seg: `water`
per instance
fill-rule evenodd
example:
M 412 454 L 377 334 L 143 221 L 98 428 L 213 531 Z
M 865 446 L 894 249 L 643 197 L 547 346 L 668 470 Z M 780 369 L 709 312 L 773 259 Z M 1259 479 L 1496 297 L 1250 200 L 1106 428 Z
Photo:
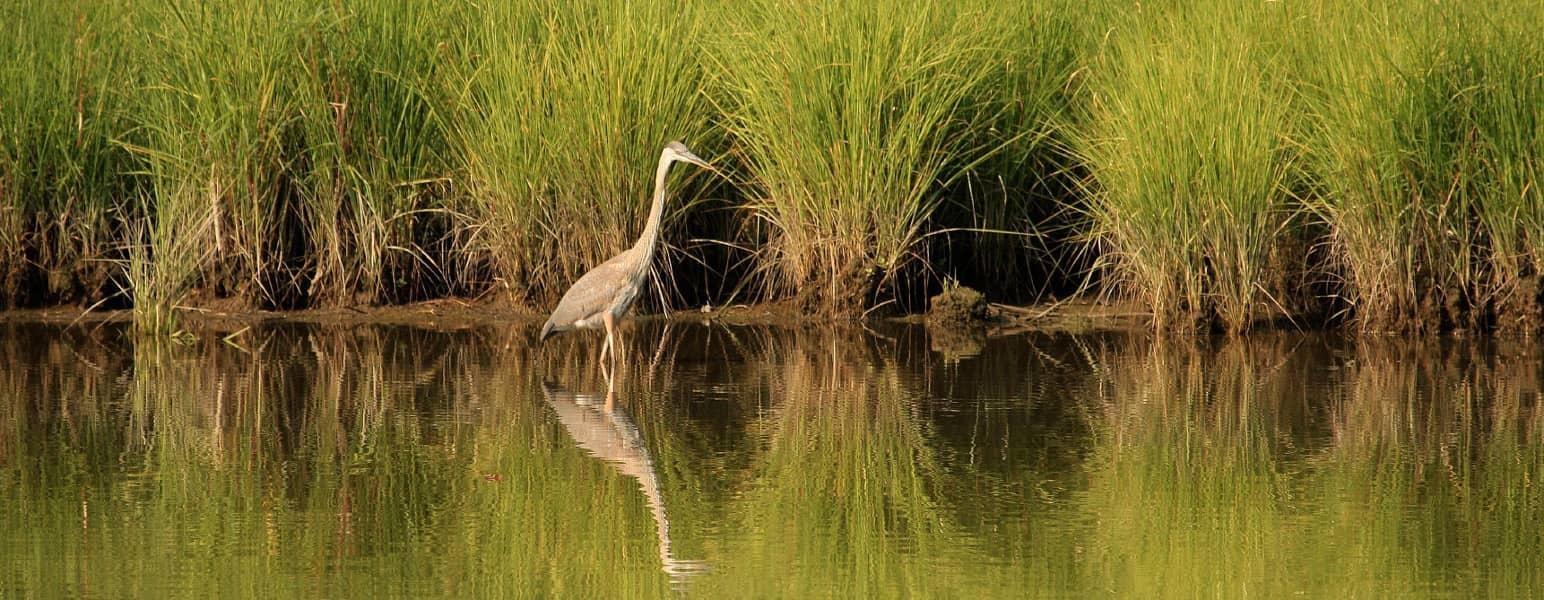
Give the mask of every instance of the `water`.
M 1527 597 L 1544 591 L 1544 368 L 1539 347 L 1521 342 L 1454 339 L 1349 341 L 1332 336 L 1270 335 L 1239 341 L 1155 341 L 1142 336 L 1025 334 L 982 341 L 900 326 L 842 331 L 640 323 L 629 335 L 629 359 L 611 386 L 593 363 L 597 337 L 567 336 L 537 347 L 528 328 L 431 331 L 406 327 L 262 327 L 225 343 L 212 334 L 189 343 L 133 344 L 120 329 L 0 325 L 0 597 L 810 597 Z

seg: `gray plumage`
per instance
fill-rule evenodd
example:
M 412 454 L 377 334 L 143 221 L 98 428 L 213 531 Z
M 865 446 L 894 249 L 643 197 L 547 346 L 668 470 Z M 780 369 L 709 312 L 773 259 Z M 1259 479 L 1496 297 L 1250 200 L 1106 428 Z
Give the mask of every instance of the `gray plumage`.
M 637 297 L 646 278 L 657 246 L 665 196 L 665 179 L 671 164 L 678 160 L 713 169 L 679 142 L 669 142 L 662 152 L 656 173 L 655 184 L 649 218 L 642 234 L 633 246 L 582 275 L 567 291 L 542 327 L 540 337 L 543 341 L 553 334 L 573 329 L 604 327 L 607 331 L 605 348 L 613 348 L 613 323 L 623 316 Z

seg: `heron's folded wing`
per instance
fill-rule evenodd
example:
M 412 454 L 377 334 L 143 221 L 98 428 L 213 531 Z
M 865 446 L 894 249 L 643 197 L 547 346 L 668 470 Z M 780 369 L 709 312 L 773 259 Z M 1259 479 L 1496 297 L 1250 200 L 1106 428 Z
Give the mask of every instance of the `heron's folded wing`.
M 548 323 L 557 328 L 568 328 L 576 322 L 594 316 L 607 308 L 615 297 L 617 293 L 627 282 L 628 271 L 627 264 L 628 253 L 623 253 L 612 258 L 582 275 L 566 292 L 548 319 Z

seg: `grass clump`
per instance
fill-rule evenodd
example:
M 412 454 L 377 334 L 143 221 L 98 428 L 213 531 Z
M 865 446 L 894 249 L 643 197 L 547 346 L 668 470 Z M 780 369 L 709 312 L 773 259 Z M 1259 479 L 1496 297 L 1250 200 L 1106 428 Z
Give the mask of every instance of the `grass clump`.
M 992 137 L 984 134 L 998 114 L 990 84 L 1003 78 L 1004 46 L 991 8 L 981 3 L 880 2 L 784 3 L 754 2 L 744 6 L 722 45 L 722 75 L 726 88 L 728 127 L 744 166 L 751 224 L 765 243 L 758 256 L 767 293 L 774 295 L 799 295 L 809 303 L 841 311 L 873 305 L 926 262 L 923 240 L 948 187 L 993 150 Z
M 946 288 L 951 275 L 1000 300 L 1029 300 L 1051 294 L 1071 292 L 1087 262 L 1075 241 L 1076 189 L 1080 168 L 1070 142 L 1075 135 L 1075 117 L 1087 75 L 1085 64 L 1104 32 L 1110 6 L 1057 1 L 1009 3 L 992 6 L 993 34 L 980 42 L 990 43 L 1003 68 L 984 86 L 987 110 L 975 110 L 971 125 L 975 141 L 991 151 L 945 190 L 945 200 L 933 215 L 927 243 L 928 268 L 942 273 L 944 282 L 927 282 L 930 289 Z
M 1268 262 L 1291 220 L 1292 178 L 1299 157 L 1292 141 L 1291 88 L 1280 76 L 1279 55 L 1270 32 L 1280 8 L 1207 2 L 1199 4 L 1151 5 L 1118 21 L 1091 77 L 1088 114 L 1075 143 L 1091 182 L 1086 189 L 1089 232 L 1102 252 L 1101 265 L 1113 279 L 1113 287 L 1136 298 L 1151 310 L 1160 327 L 1218 324 L 1235 333 L 1249 328 L 1267 303 Z
M 1544 211 L 1544 109 L 1544 42 L 1528 24 L 1544 21 L 1544 10 L 1534 3 L 1516 7 L 1519 14 L 1511 15 L 1507 2 L 1479 3 L 1489 13 L 1469 16 L 1469 20 L 1486 23 L 1486 27 L 1466 28 L 1473 49 L 1464 54 L 1466 138 L 1473 141 L 1475 190 L 1481 200 L 1480 229 L 1488 244 L 1484 275 L 1479 285 L 1499 328 L 1522 331 L 1544 323 Z
M 462 163 L 453 130 L 462 115 L 462 97 L 472 49 L 466 15 L 477 7 L 461 1 L 427 3 L 404 0 L 333 3 L 323 16 L 326 29 L 307 33 L 301 59 L 306 75 L 299 90 L 305 145 L 299 160 L 304 162 L 303 203 L 298 209 L 306 244 L 296 251 L 307 275 L 303 291 L 310 303 L 328 305 L 406 301 L 464 291 L 477 283 L 459 254 L 469 227 L 463 211 L 464 191 L 457 186 Z
M 1007 29 L 996 40 L 1004 46 L 1004 73 L 989 86 L 997 104 L 991 121 L 977 127 L 976 138 L 990 140 L 996 151 L 960 180 L 935 218 L 946 240 L 928 249 L 944 258 L 937 267 L 952 268 L 960 279 L 1003 301 L 1037 299 L 1049 293 L 1072 293 L 1088 262 L 1078 243 L 1078 180 L 1083 170 L 1071 143 L 1076 136 L 1076 115 L 1085 97 L 1089 60 L 1105 32 L 1111 6 L 1057 1 L 1010 3 L 995 7 L 997 23 Z
M 505 291 L 542 305 L 555 300 L 580 274 L 633 244 L 647 217 L 655 164 L 665 143 L 677 138 L 711 161 L 717 141 L 701 58 L 706 51 L 700 46 L 706 22 L 704 6 L 652 0 L 634 3 L 585 0 L 557 4 L 523 1 L 496 3 L 484 8 L 475 34 L 481 57 L 469 86 L 471 111 L 458 132 L 465 147 L 476 235 L 466 251 L 486 257 Z M 666 219 L 694 195 L 674 185 Z
M 1364 330 L 1417 330 L 1478 324 L 1492 308 L 1511 314 L 1537 311 L 1536 247 L 1540 232 L 1539 156 L 1542 149 L 1537 107 L 1541 101 L 1540 52 L 1537 37 L 1501 23 L 1503 12 L 1529 9 L 1503 2 L 1477 7 L 1333 7 L 1316 20 L 1327 26 L 1316 44 L 1316 125 L 1311 147 L 1319 194 L 1313 206 L 1327 224 L 1347 302 Z M 1497 27 L 1474 29 L 1473 22 L 1494 22 Z
M 149 184 L 137 215 L 144 221 L 129 230 L 129 271 L 136 309 L 157 313 L 144 321 L 165 322 L 169 310 L 196 294 L 199 300 L 229 299 L 243 305 L 272 308 L 398 301 L 448 293 L 456 282 L 444 272 L 459 223 L 451 206 L 451 172 L 457 164 L 447 129 L 465 71 L 460 57 L 457 4 L 350 2 L 321 6 L 296 1 L 206 4 L 172 1 L 139 12 L 135 52 L 145 66 L 132 115 L 139 131 L 128 147 L 143 160 Z
M 137 181 L 119 175 L 132 168 L 133 159 L 114 142 L 128 131 L 126 97 L 120 93 L 134 71 L 123 43 L 127 30 L 127 10 L 120 3 L 105 1 L 76 3 L 64 8 L 50 2 L 22 0 L 0 7 L 4 32 L 0 39 L 0 107 L 0 307 L 60 300 L 93 302 L 115 293 L 121 282 L 114 282 L 110 261 L 117 256 L 115 237 L 123 202 L 132 195 Z
M 984 296 L 978 291 L 954 281 L 945 282 L 944 289 L 930 299 L 928 318 L 935 323 L 952 326 L 965 326 L 988 319 L 988 304 Z
M 1453 132 L 1442 130 L 1451 123 L 1447 94 L 1429 58 L 1440 50 L 1429 12 L 1371 8 L 1333 17 L 1347 19 L 1349 24 L 1325 35 L 1324 68 L 1318 87 L 1322 97 L 1314 113 L 1318 120 L 1313 143 L 1317 181 L 1324 187 L 1314 205 L 1327 223 L 1350 304 L 1363 328 L 1378 329 L 1422 325 L 1421 304 L 1447 297 L 1456 301 L 1461 291 L 1458 282 L 1468 276 L 1467 262 L 1440 255 L 1473 248 L 1472 228 L 1452 226 L 1468 212 L 1467 195 L 1451 195 L 1453 181 L 1441 172 L 1453 161 Z M 1445 241 L 1450 231 L 1467 239 Z
M 145 68 L 134 117 L 143 141 L 131 147 L 145 162 L 150 187 L 142 205 L 143 236 L 132 239 L 142 267 L 131 270 L 135 310 L 164 311 L 179 304 L 195 289 L 213 297 L 279 304 L 285 277 L 284 250 L 297 234 L 294 207 L 301 199 L 295 180 L 295 163 L 302 145 L 298 90 L 303 72 L 295 68 L 305 31 L 321 27 L 321 16 L 298 3 L 246 1 L 212 4 L 174 0 L 140 14 L 138 48 Z

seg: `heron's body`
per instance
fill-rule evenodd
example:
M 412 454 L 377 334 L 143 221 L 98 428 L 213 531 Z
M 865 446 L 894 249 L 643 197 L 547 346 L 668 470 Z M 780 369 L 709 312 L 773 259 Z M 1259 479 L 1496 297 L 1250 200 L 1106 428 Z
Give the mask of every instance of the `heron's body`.
M 658 241 L 665 196 L 665 179 L 671 164 L 678 160 L 712 168 L 678 142 L 670 142 L 662 152 L 656 174 L 654 191 L 649 219 L 641 236 L 633 246 L 582 275 L 566 292 L 542 328 L 540 339 L 544 340 L 553 334 L 574 329 L 590 329 L 604 327 L 607 333 L 605 348 L 614 350 L 615 323 L 626 313 L 638 296 L 649 270 Z
M 600 328 L 604 326 L 604 317 L 609 314 L 614 320 L 622 317 L 638 294 L 647 271 L 630 268 L 633 263 L 642 262 L 635 247 L 615 256 L 581 276 L 568 290 L 543 327 L 542 340 L 556 333 L 577 329 Z

